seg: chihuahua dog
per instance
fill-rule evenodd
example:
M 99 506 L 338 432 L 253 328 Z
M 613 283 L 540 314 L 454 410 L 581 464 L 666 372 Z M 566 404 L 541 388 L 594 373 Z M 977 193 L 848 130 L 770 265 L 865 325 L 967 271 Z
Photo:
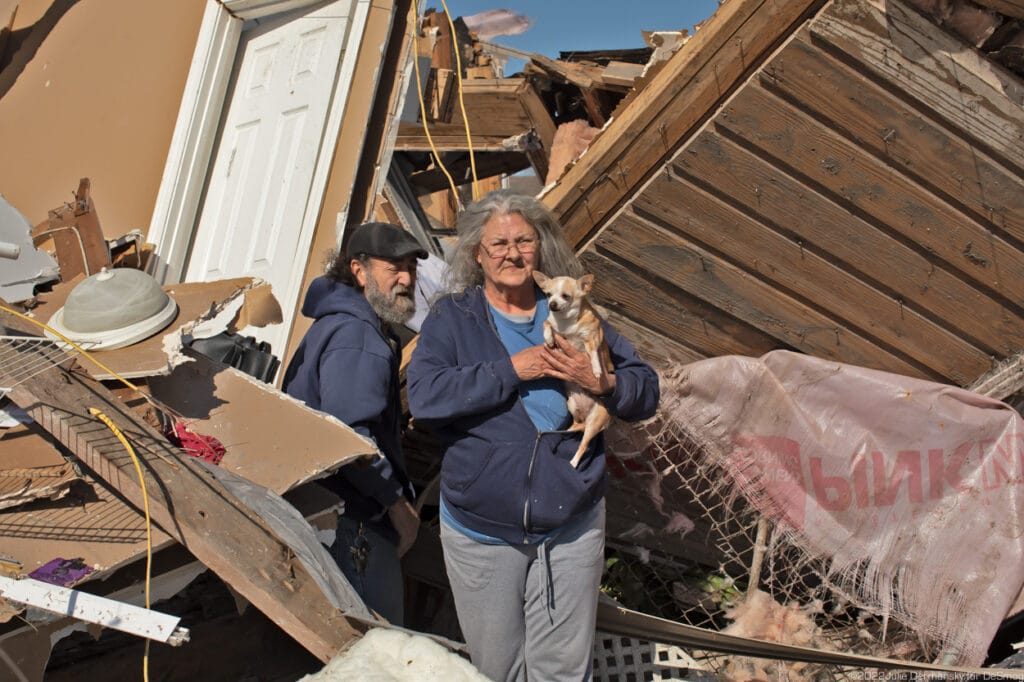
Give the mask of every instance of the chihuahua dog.
M 595 377 L 600 377 L 603 368 L 607 373 L 613 370 L 608 348 L 605 342 L 600 317 L 587 297 L 593 286 L 594 277 L 591 273 L 577 279 L 570 277 L 549 277 L 540 272 L 533 272 L 534 280 L 548 298 L 549 315 L 544 324 L 544 337 L 546 345 L 552 348 L 556 347 L 555 334 L 560 335 L 574 347 L 589 355 L 592 370 Z M 611 417 L 604 405 L 574 383 L 566 382 L 568 408 L 574 420 L 570 431 L 584 431 L 581 443 L 570 463 L 573 467 L 577 467 L 590 441 L 608 426 Z

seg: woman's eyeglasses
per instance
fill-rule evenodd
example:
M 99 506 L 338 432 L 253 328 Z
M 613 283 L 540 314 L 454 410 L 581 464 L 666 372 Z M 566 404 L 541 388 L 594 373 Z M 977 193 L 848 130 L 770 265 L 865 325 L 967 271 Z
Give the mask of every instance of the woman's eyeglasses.
M 515 240 L 514 242 L 500 241 L 480 245 L 490 258 L 505 258 L 509 253 L 510 249 L 514 246 L 520 255 L 531 255 L 537 248 L 537 238 L 528 237 Z

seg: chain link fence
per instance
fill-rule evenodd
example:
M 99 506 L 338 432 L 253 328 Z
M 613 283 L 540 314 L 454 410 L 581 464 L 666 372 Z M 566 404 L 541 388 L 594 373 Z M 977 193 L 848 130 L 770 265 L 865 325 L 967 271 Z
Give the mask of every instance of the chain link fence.
M 705 454 L 706 447 L 691 434 L 655 421 L 642 427 L 619 424 L 608 434 L 611 478 L 606 566 L 602 587 L 604 594 L 629 609 L 691 625 L 776 642 L 860 654 L 920 661 L 933 661 L 941 653 L 936 646 L 883 615 L 881 607 L 863 603 L 830 580 L 827 562 L 809 556 L 778 533 L 732 489 L 729 473 Z M 739 657 L 707 651 L 688 651 L 700 668 L 733 680 L 830 680 L 865 679 L 865 671 L 839 667 Z M 696 679 L 691 677 L 661 677 L 657 670 L 633 679 Z M 628 679 L 614 673 L 602 676 L 596 671 L 597 679 Z M 872 679 L 886 679 L 884 671 L 871 671 Z

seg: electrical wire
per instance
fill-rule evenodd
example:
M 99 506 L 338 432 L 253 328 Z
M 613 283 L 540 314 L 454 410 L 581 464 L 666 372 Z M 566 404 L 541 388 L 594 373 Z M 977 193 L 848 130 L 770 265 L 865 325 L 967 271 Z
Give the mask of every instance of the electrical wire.
M 412 22 L 413 36 L 413 59 L 421 117 L 425 134 L 437 165 L 441 169 L 448 180 L 459 209 L 462 207 L 456 183 L 450 173 L 441 160 L 440 155 L 434 143 L 429 130 L 428 119 L 423 92 L 423 85 L 419 65 L 418 36 L 420 28 L 416 3 L 413 3 L 412 10 L 413 18 Z
M 130 443 L 109 417 L 96 408 L 89 407 L 88 412 L 106 425 L 122 444 L 131 458 L 140 482 L 145 519 L 147 548 L 145 579 L 145 608 L 151 608 L 152 537 L 152 526 L 147 487 L 139 459 Z M 149 401 L 154 399 L 140 391 L 138 387 L 124 378 L 96 359 L 79 345 L 45 324 L 0 304 L 0 310 L 38 326 L 62 339 L 76 349 L 85 357 Z M 147 637 L 145 645 L 143 661 L 143 674 L 144 682 L 149 682 L 148 668 L 150 641 Z M 162 405 L 157 409 L 165 409 Z
M 472 176 L 472 195 L 474 200 L 479 199 L 479 184 L 478 180 L 471 134 L 463 96 L 463 86 L 460 48 L 456 34 L 455 26 L 445 0 L 440 0 L 449 23 L 456 61 L 456 76 L 459 101 L 464 125 L 466 132 Z
M 152 525 L 151 521 L 148 494 L 145 479 L 139 459 L 130 443 L 120 430 L 109 417 L 96 408 L 88 407 L 89 413 L 106 425 L 122 444 L 133 462 L 141 487 L 145 520 L 147 549 L 146 558 L 145 581 L 145 607 L 148 611 L 151 607 L 152 540 Z M 143 682 L 149 681 L 148 671 L 150 639 L 146 637 L 143 660 Z
M 43 231 L 33 236 L 33 244 L 35 244 L 37 239 L 59 231 L 67 230 L 71 230 L 76 237 L 79 245 L 82 258 L 84 271 L 86 276 L 90 276 L 91 274 L 82 236 L 76 226 L 63 226 Z
M 138 392 L 147 398 L 146 394 L 142 393 L 139 387 L 119 375 L 100 361 L 96 359 L 86 350 L 67 337 L 51 327 L 26 315 L 0 304 L 0 310 L 37 326 L 58 337 L 64 342 L 70 345 L 76 350 L 93 363 L 114 377 L 127 387 Z

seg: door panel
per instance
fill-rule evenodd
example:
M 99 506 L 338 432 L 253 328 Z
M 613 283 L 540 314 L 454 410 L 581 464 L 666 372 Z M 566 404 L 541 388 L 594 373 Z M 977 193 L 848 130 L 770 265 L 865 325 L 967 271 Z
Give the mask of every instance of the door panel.
M 303 266 L 309 243 L 299 243 L 312 180 L 350 23 L 351 0 L 339 0 L 319 7 L 278 15 L 246 27 L 243 32 L 221 128 L 198 219 L 185 279 L 193 282 L 241 276 L 255 276 L 269 281 L 279 300 L 294 300 L 294 292 L 287 291 L 294 270 Z M 248 332 L 270 342 L 278 354 L 283 350 L 284 330 L 280 327 Z

